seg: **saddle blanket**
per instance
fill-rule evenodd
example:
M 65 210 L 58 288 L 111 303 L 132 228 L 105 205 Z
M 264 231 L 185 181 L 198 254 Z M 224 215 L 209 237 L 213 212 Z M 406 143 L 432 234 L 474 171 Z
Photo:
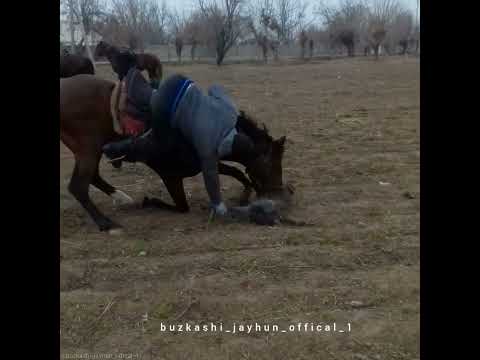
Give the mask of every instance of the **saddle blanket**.
M 121 110 L 125 108 L 125 105 L 120 103 L 126 101 L 126 94 L 122 94 L 122 90 L 123 82 L 117 82 L 112 92 L 110 104 L 114 131 L 120 135 L 137 136 L 144 132 L 144 123 L 124 111 Z

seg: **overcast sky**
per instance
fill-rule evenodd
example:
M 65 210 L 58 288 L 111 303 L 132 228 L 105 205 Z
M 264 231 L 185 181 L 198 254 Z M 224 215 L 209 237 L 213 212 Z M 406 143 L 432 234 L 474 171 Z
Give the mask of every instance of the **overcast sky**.
M 177 9 L 180 13 L 185 12 L 187 15 L 190 11 L 198 6 L 198 0 L 157 0 L 160 4 L 164 1 L 167 5 L 169 9 Z M 316 18 L 313 12 L 318 6 L 321 0 L 302 0 L 308 4 L 307 21 L 312 21 L 317 22 L 321 19 Z M 404 7 L 411 10 L 415 16 L 416 13 L 417 5 L 417 0 L 398 0 Z M 323 0 L 324 3 L 329 4 L 337 4 L 339 0 Z
M 175 8 L 180 11 L 185 10 L 187 13 L 198 4 L 198 0 L 165 0 L 165 1 L 169 8 Z M 417 4 L 417 0 L 399 0 L 405 7 L 411 10 L 415 15 Z M 318 5 L 320 1 L 318 0 L 305 0 L 308 4 L 310 12 L 315 9 Z M 338 0 L 324 0 L 326 4 L 331 3 L 333 4 L 338 2 Z M 164 0 L 158 0 L 161 2 Z

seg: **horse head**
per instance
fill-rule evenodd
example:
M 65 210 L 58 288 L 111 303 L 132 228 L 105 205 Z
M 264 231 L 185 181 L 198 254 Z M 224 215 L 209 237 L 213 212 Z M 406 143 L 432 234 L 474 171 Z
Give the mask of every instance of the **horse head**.
M 99 42 L 95 48 L 94 54 L 94 58 L 97 60 L 100 58 L 104 57 L 108 57 L 109 53 L 111 52 L 114 47 L 105 41 L 104 42 L 103 40 Z
M 256 191 L 259 196 L 280 190 L 283 186 L 283 173 L 282 162 L 285 149 L 286 136 L 274 140 L 264 123 L 260 128 L 253 119 L 248 116 L 242 111 L 240 111 L 237 124 L 237 129 L 250 137 L 254 144 L 255 148 L 256 158 L 246 165 L 246 171 Z
M 106 42 L 102 40 L 97 45 L 95 49 L 94 56 L 97 59 L 101 57 L 106 57 L 109 61 L 111 65 L 113 70 L 118 76 L 120 80 L 125 76 L 130 67 L 134 66 L 137 62 L 137 55 L 132 51 L 128 49 L 123 48 L 119 48 Z

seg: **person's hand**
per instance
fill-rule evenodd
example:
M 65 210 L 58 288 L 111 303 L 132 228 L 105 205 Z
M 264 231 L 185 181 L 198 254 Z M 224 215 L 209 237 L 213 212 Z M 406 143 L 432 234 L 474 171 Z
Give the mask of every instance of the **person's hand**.
M 212 206 L 212 211 L 213 211 L 215 216 L 219 215 L 220 216 L 224 217 L 228 214 L 228 210 L 224 203 L 222 201 L 220 204 Z
M 224 203 L 222 201 L 221 203 L 217 205 L 213 205 L 213 203 L 210 207 L 210 213 L 208 217 L 208 222 L 209 224 L 218 217 L 222 218 L 226 218 L 228 214 L 228 210 Z

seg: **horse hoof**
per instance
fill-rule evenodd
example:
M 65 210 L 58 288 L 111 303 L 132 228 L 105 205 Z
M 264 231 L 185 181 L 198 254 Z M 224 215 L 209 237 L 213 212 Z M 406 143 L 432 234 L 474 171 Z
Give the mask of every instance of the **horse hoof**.
M 109 230 L 108 229 L 108 234 L 114 236 L 118 236 L 123 235 L 124 232 L 122 228 L 113 228 Z
M 106 219 L 102 221 L 98 224 L 100 232 L 106 232 L 110 234 L 114 234 L 116 231 L 121 230 L 122 227 L 109 219 Z

